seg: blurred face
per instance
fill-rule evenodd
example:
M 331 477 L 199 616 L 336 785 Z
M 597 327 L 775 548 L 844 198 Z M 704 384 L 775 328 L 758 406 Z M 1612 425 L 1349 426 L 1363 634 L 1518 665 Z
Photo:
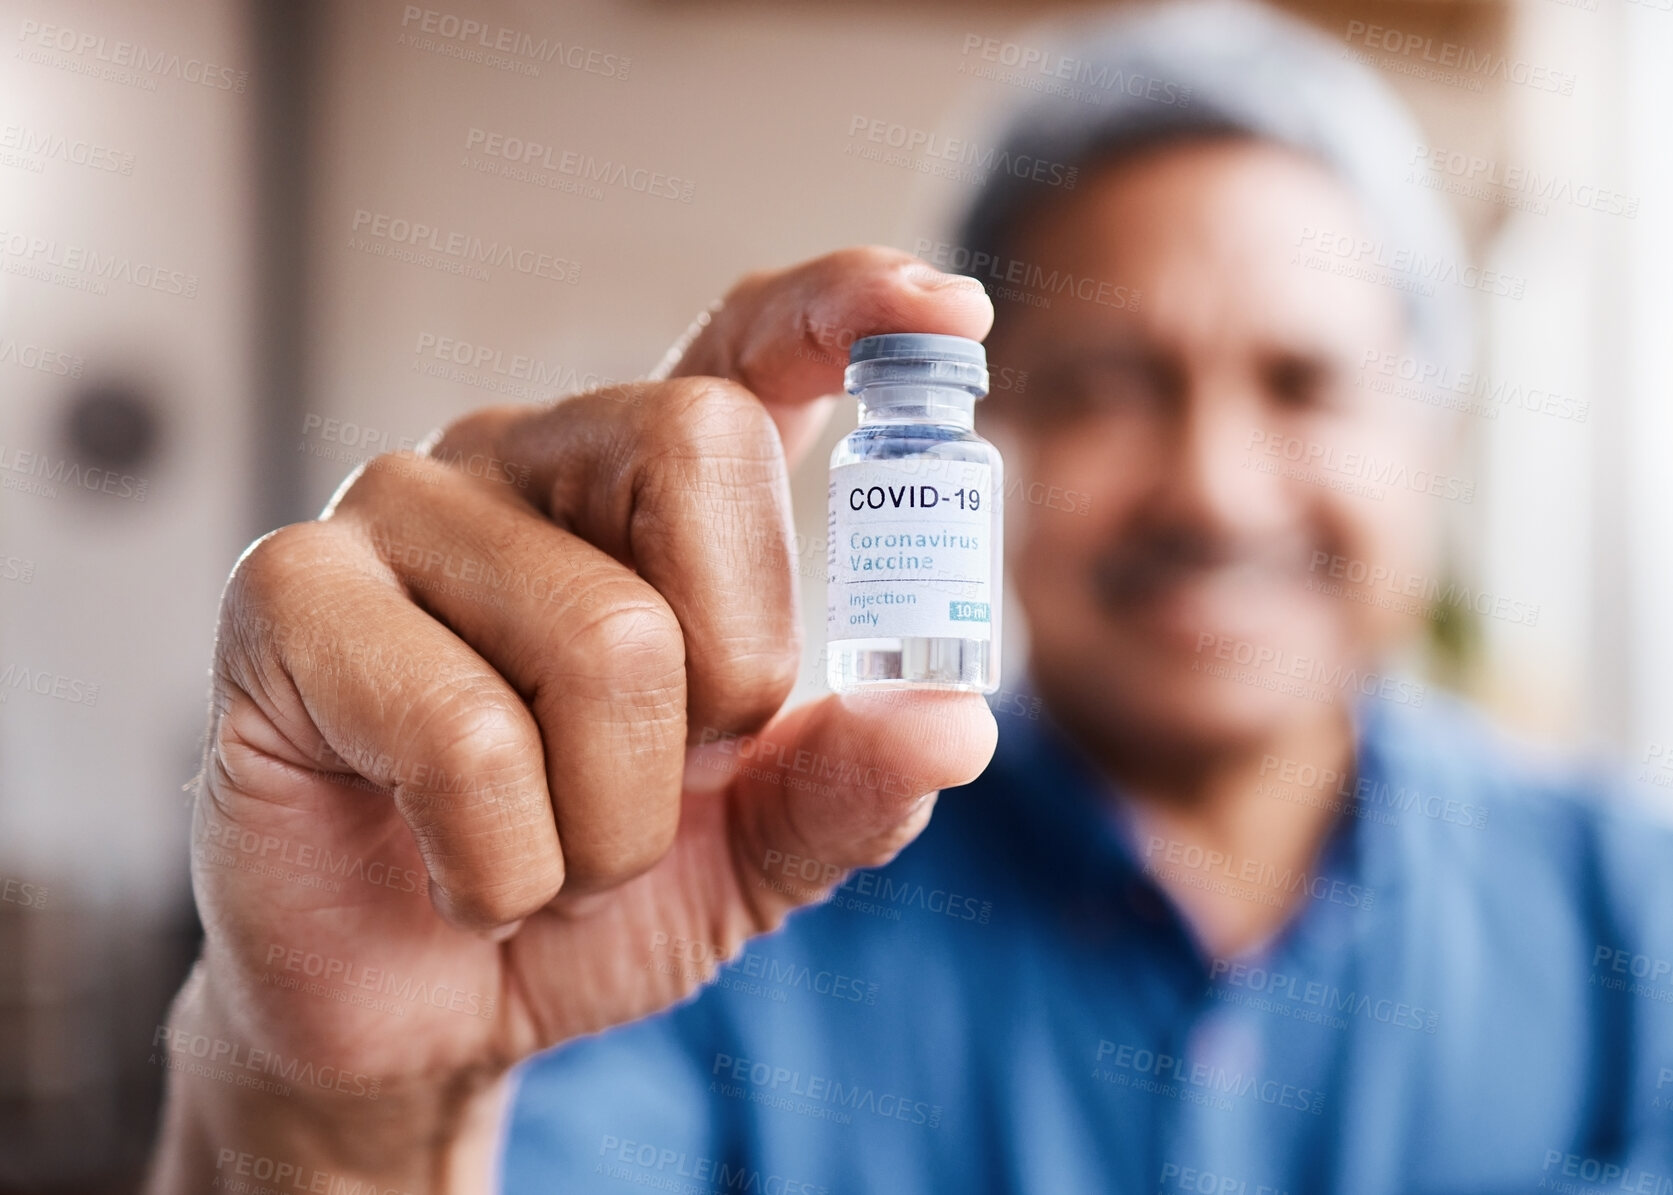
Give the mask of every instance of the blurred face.
M 1024 279 L 1073 275 L 1075 289 L 1035 289 L 1050 305 L 1001 300 L 990 348 L 994 366 L 1028 373 L 1021 388 L 996 389 L 983 414 L 1007 455 L 1009 574 L 1025 610 L 1034 680 L 1056 715 L 1101 751 L 1187 754 L 1252 748 L 1299 720 L 1345 716 L 1357 694 L 1345 671 L 1373 667 L 1384 648 L 1419 621 L 1375 603 L 1381 589 L 1352 581 L 1373 564 L 1402 577 L 1425 575 L 1426 528 L 1440 499 L 1426 492 L 1434 447 L 1429 415 L 1407 399 L 1367 391 L 1356 384 L 1368 355 L 1404 351 L 1400 298 L 1389 286 L 1316 267 L 1300 243 L 1304 227 L 1369 236 L 1353 198 L 1322 168 L 1288 151 L 1246 140 L 1213 140 L 1163 147 L 1094 172 L 1076 189 L 1037 209 L 1008 253 Z

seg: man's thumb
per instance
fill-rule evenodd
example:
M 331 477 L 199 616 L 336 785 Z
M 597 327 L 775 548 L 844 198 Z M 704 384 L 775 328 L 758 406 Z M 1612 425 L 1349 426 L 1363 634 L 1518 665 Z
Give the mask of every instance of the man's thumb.
M 686 771 L 693 787 L 711 787 L 720 777 L 729 777 L 735 859 L 745 885 L 769 890 L 791 906 L 820 898 L 848 869 L 885 864 L 927 825 L 935 792 L 972 781 L 988 765 L 998 733 L 990 710 L 977 694 L 922 690 L 833 695 L 782 714 L 758 735 L 719 738 L 693 748 Z

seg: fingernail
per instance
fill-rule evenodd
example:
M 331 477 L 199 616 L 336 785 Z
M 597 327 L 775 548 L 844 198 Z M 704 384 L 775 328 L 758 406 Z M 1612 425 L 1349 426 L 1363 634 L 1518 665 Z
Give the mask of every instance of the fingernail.
M 937 291 L 953 287 L 970 287 L 981 288 L 981 283 L 975 278 L 963 275 L 946 273 L 924 263 L 912 263 L 903 268 L 903 272 L 907 280 L 919 288 L 928 291 Z
M 502 943 L 515 935 L 524 925 L 526 918 L 521 918 L 513 922 L 486 931 L 484 935 L 491 943 Z

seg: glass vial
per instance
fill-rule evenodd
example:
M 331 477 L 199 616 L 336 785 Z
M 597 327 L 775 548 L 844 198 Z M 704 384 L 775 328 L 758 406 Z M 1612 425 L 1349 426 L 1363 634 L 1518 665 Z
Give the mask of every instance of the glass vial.
M 996 448 L 973 432 L 975 402 L 989 391 L 985 350 L 979 342 L 949 335 L 895 334 L 861 338 L 852 348 L 844 386 L 859 399 L 859 426 L 834 448 L 831 459 L 828 526 L 827 681 L 834 691 L 917 687 L 994 692 L 999 686 L 1002 573 L 1002 464 Z

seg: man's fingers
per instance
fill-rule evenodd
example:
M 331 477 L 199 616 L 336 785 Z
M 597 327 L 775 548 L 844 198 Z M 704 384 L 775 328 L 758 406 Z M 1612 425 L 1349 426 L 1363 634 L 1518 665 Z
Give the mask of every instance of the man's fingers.
M 995 721 L 985 702 L 976 694 L 902 690 L 877 694 L 834 695 L 788 712 L 757 737 L 719 738 L 698 746 L 687 761 L 688 783 L 702 788 L 705 772 L 734 777 L 734 856 L 745 897 L 762 913 L 762 924 L 772 926 L 789 908 L 821 897 L 848 869 L 883 865 L 923 829 L 933 808 L 932 793 L 972 781 L 987 765 L 997 740 Z
M 484 454 L 509 463 L 528 482 L 522 492 L 554 523 L 628 565 L 661 594 L 677 619 L 686 647 L 688 717 L 692 728 L 755 729 L 776 712 L 793 686 L 800 650 L 787 472 L 776 430 L 757 400 L 736 384 L 713 378 L 689 378 L 576 397 L 542 413 L 502 409 L 474 414 L 453 427 L 436 450 L 443 459 Z
M 513 686 L 538 721 L 570 893 L 612 886 L 650 867 L 667 851 L 677 830 L 681 766 L 687 733 L 684 644 L 679 623 L 658 590 L 609 554 L 457 471 L 432 460 L 403 461 L 404 471 L 372 469 L 341 498 L 330 517 L 364 528 L 370 543 L 415 601 L 466 641 Z
M 563 883 L 563 863 L 547 792 L 539 730 L 520 698 L 487 662 L 409 600 L 375 560 L 340 527 L 316 523 L 283 528 L 253 546 L 236 569 L 225 599 L 220 657 L 221 710 L 213 731 L 211 794 L 235 823 L 252 813 L 240 803 L 257 801 L 293 807 L 298 799 L 343 799 L 339 784 L 314 788 L 297 782 L 310 772 L 342 777 L 356 775 L 393 792 L 396 807 L 411 830 L 431 880 L 431 902 L 453 922 L 474 928 L 504 924 L 545 905 Z M 328 826 L 334 811 L 323 808 L 297 811 Z
M 711 376 L 727 378 L 744 386 L 764 403 L 775 422 L 791 463 L 797 461 L 816 437 L 827 411 L 813 400 L 842 392 L 842 376 L 852 342 L 869 335 L 898 332 L 940 333 L 983 339 L 992 325 L 993 307 L 981 284 L 972 278 L 943 273 L 903 251 L 879 247 L 863 247 L 839 251 L 782 271 L 755 273 L 739 282 L 671 369 L 671 376 Z

